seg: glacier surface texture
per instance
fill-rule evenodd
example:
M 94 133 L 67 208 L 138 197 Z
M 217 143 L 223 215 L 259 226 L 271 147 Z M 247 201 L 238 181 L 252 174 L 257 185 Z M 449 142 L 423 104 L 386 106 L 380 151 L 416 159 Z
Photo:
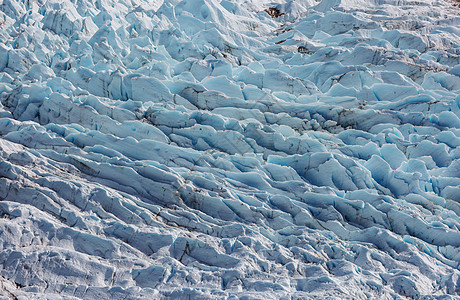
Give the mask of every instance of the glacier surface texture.
M 0 296 L 6 299 L 367 299 L 456 299 L 460 294 L 460 9 L 458 0 L 298 0 L 275 2 L 259 0 L 0 0 Z

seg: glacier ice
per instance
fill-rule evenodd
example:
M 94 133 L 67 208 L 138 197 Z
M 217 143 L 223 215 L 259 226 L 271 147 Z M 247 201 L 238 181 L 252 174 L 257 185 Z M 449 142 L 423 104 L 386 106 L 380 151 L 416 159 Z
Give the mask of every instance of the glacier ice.
M 460 297 L 460 37 L 458 3 L 450 0 L 329 0 L 315 1 L 157 0 L 49 1 L 2 0 L 0 4 L 0 296 L 15 299 L 187 299 L 308 299 L 312 298 L 453 299 Z

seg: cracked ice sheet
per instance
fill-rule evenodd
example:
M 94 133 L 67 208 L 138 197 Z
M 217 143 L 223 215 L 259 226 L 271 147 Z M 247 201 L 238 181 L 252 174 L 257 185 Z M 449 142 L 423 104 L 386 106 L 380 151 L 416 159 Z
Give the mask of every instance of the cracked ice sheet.
M 3 297 L 32 298 L 196 298 L 340 298 L 458 297 L 460 292 L 460 162 L 460 62 L 458 4 L 452 1 L 359 1 L 341 0 L 269 2 L 265 1 L 104 1 L 100 2 L 30 1 L 4 0 L 0 7 L 0 200 L 0 276 Z

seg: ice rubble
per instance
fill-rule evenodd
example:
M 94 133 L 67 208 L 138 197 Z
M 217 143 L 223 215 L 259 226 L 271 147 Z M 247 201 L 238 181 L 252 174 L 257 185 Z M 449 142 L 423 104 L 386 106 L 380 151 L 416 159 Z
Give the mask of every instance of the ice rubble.
M 445 0 L 374 0 L 311 0 L 274 3 L 267 1 L 206 0 L 126 1 L 3 0 L 0 5 L 0 200 L 0 271 L 3 297 L 34 298 L 136 299 L 140 298 L 253 299 L 326 297 L 331 298 L 452 298 L 460 295 L 460 92 L 460 60 L 458 3 Z

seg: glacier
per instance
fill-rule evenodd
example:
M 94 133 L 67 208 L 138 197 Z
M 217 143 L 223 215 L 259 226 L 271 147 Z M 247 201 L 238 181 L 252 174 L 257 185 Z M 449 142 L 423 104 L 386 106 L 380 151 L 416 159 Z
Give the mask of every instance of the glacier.
M 0 0 L 0 299 L 459 299 L 460 293 L 460 2 L 449 0 L 266 0 Z

